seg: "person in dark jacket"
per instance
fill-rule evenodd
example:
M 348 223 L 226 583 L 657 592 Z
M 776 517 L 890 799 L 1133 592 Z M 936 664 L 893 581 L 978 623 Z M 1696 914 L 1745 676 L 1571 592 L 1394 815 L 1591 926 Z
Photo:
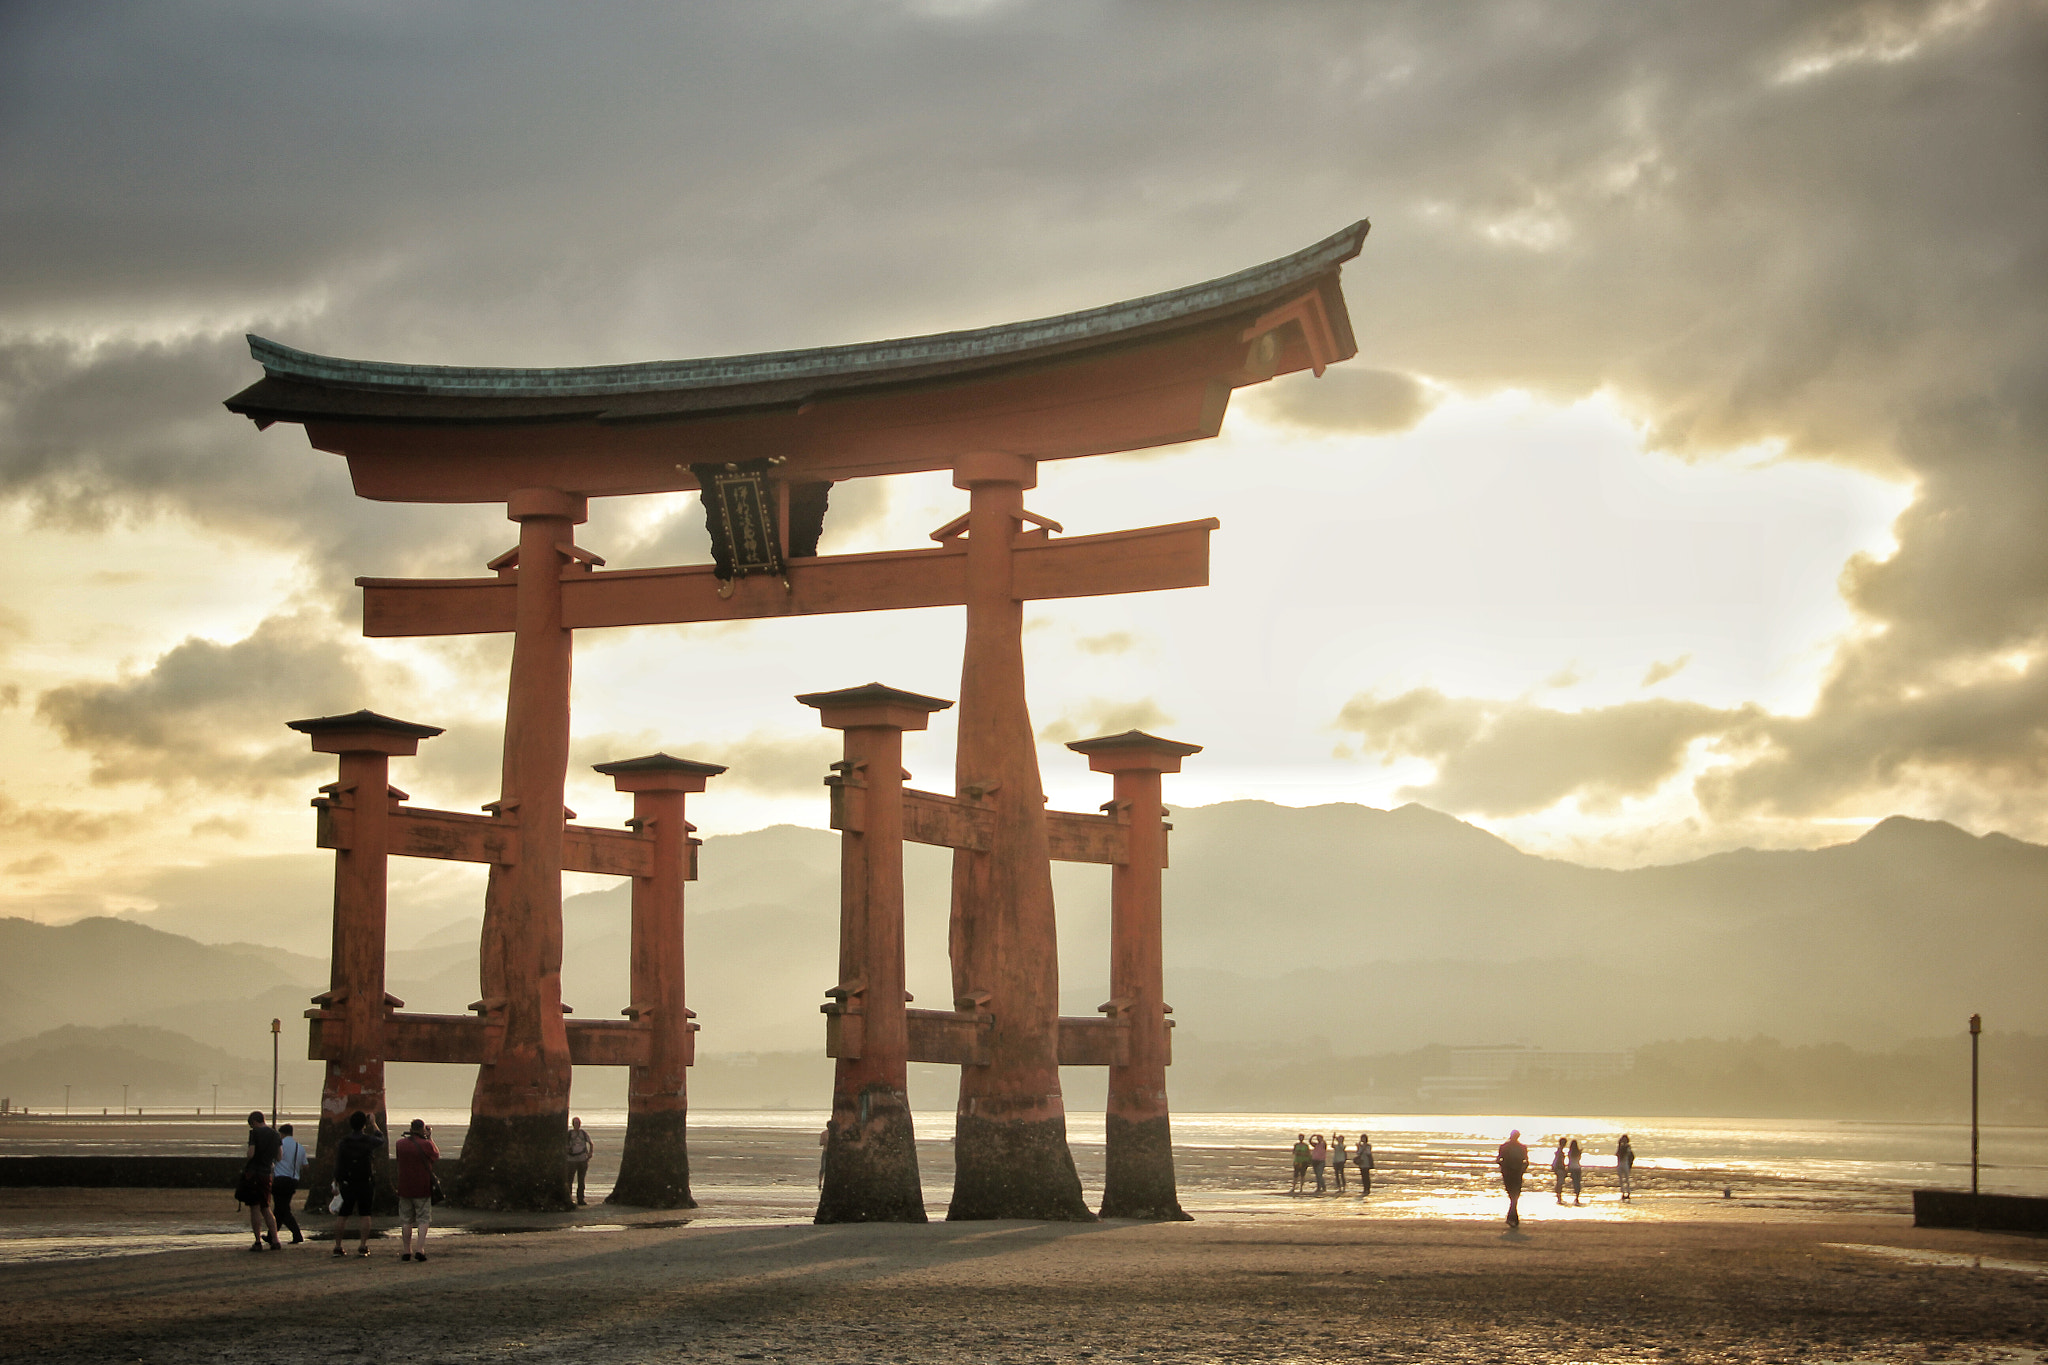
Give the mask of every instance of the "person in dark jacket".
M 250 1224 L 255 1241 L 251 1248 L 253 1252 L 281 1249 L 272 1207 L 273 1193 L 273 1171 L 281 1150 L 281 1138 L 277 1131 L 266 1124 L 262 1111 L 256 1109 L 248 1114 L 249 1135 L 245 1167 L 238 1181 L 237 1198 L 248 1205 Z
M 1497 1162 L 1509 1202 L 1506 1222 L 1511 1231 L 1520 1227 L 1518 1206 L 1529 1158 L 1527 1146 L 1520 1141 L 1520 1129 L 1514 1129 L 1497 1151 Z
M 335 1180 L 342 1200 L 336 1225 L 334 1255 L 345 1255 L 343 1243 L 350 1217 L 354 1214 L 359 1220 L 359 1255 L 367 1258 L 374 1193 L 374 1160 L 383 1150 L 382 1134 L 370 1129 L 369 1114 L 359 1110 L 349 1116 L 350 1133 L 340 1139 L 335 1154 Z

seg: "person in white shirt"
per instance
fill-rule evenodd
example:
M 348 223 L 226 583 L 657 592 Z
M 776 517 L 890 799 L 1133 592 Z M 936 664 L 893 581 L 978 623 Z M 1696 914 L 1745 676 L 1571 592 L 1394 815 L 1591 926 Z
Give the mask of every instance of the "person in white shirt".
M 276 1225 L 281 1228 L 289 1228 L 293 1245 L 305 1240 L 292 1210 L 292 1199 L 309 1162 L 308 1152 L 293 1136 L 293 1125 L 287 1123 L 280 1127 L 281 1145 L 278 1157 L 273 1166 L 273 1206 Z

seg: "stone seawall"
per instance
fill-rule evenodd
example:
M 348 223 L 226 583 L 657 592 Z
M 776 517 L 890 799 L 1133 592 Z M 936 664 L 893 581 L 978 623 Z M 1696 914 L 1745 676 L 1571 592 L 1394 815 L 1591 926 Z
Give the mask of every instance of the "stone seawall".
M 1989 1231 L 2048 1233 L 2048 1198 L 1991 1194 L 1972 1195 L 1963 1191 L 1919 1189 L 1913 1192 L 1914 1224 L 1921 1227 L 1972 1228 Z

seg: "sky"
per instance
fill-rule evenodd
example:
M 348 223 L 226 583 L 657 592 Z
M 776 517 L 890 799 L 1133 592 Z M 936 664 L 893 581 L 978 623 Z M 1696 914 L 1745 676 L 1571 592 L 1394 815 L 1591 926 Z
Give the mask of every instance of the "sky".
M 371 504 L 291 425 L 260 432 L 219 405 L 257 377 L 245 332 L 324 354 L 413 362 L 551 367 L 849 343 L 1045 316 L 1190 284 L 1280 256 L 1365 216 L 1374 230 L 1342 278 L 1361 351 L 1350 363 L 1237 393 L 1219 438 L 1185 447 L 1045 465 L 1027 504 L 1077 534 L 1219 516 L 1208 589 L 1033 605 L 1026 621 L 1033 715 L 1053 804 L 1090 811 L 1108 792 L 1063 741 L 1135 726 L 1206 746 L 1168 786 L 1169 802 L 1425 803 L 1544 854 L 1615 867 L 1841 841 L 1895 812 L 2048 840 L 2048 81 L 2048 6 L 2033 0 L 1865 2 L 1088 3 L 1069 0 L 540 5 L 16 0 L 0 9 L 0 716 L 0 911 L 51 922 L 249 890 L 311 853 L 308 800 L 333 771 L 284 721 L 365 707 L 447 729 L 393 773 L 418 804 L 468 810 L 496 796 L 506 641 L 363 641 L 356 576 L 473 575 L 517 538 L 500 508 Z M 624 820 L 629 803 L 583 765 L 660 750 L 731 766 L 691 808 L 704 834 L 826 821 L 821 778 L 836 746 L 792 695 L 867 682 L 956 696 L 961 618 L 953 610 L 583 633 L 577 644 L 572 804 L 589 823 Z M 942 475 L 838 488 L 824 552 L 914 547 L 965 507 Z M 708 558 L 695 494 L 596 501 L 578 541 L 619 567 Z M 951 732 L 943 720 L 906 750 L 919 785 L 949 788 Z M 471 894 L 450 868 L 396 871 L 416 896 Z

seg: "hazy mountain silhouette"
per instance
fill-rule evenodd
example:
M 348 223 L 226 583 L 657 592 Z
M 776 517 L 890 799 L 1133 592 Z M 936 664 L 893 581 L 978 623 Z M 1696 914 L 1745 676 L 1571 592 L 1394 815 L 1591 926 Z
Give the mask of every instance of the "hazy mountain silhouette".
M 1608 871 L 1535 856 L 1449 816 L 1414 805 L 1386 811 L 1346 804 L 1300 809 L 1243 801 L 1176 811 L 1167 879 L 1166 960 L 1179 1059 L 1254 1044 L 1358 1056 L 1443 1044 L 1522 1042 L 1557 1048 L 1621 1049 L 1668 1038 L 1773 1036 L 1793 1045 L 1840 1041 L 1873 1048 L 1956 1031 L 1976 1011 L 2001 1030 L 2048 1032 L 2048 993 L 2039 989 L 2040 964 L 2048 959 L 2048 847 L 1896 817 L 1849 843 L 1811 851 L 1737 851 L 1670 866 Z M 288 951 L 328 915 L 326 884 L 295 873 L 272 882 L 270 913 L 251 917 L 244 897 L 209 931 L 203 878 L 188 877 L 170 922 L 185 934 L 253 939 L 210 946 L 113 919 L 56 927 L 0 920 L 0 1041 L 67 1024 L 152 1023 L 244 1057 L 258 1051 L 271 1016 L 286 1018 L 302 1058 L 304 999 L 327 982 L 322 959 Z M 705 1057 L 820 1049 L 819 1001 L 836 978 L 838 838 L 824 831 L 783 826 L 707 841 L 688 905 L 689 989 Z M 417 902 L 395 894 L 388 985 L 415 1010 L 461 1012 L 475 996 L 478 907 L 458 911 L 444 888 Z M 580 1017 L 613 1017 L 626 1002 L 627 891 L 623 884 L 565 903 L 565 995 Z M 1059 867 L 1063 1009 L 1088 1014 L 1107 994 L 1107 868 Z M 913 847 L 905 857 L 909 983 L 922 1005 L 948 1004 L 946 853 Z M 237 867 L 231 886 L 256 884 Z
M 46 1105 L 62 1096 L 69 1085 L 71 1107 L 78 1113 L 126 1103 L 153 1109 L 211 1107 L 216 1084 L 224 1113 L 253 1106 L 269 1109 L 270 1064 L 205 1046 L 178 1032 L 129 1024 L 102 1028 L 66 1026 L 0 1045 L 0 1089 L 19 1105 L 31 1099 Z

